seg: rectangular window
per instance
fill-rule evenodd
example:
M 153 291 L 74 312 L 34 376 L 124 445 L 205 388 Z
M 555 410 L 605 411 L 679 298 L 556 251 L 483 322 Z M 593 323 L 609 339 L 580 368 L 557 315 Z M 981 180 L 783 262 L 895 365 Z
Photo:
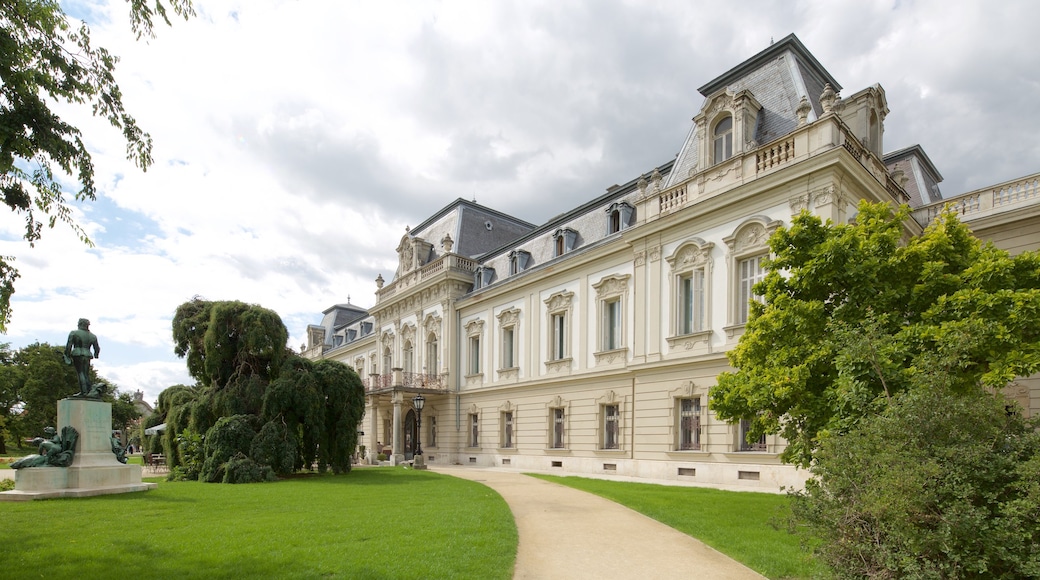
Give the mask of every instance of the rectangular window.
M 751 300 L 760 299 L 753 291 L 754 285 L 764 279 L 765 273 L 761 263 L 766 256 L 756 256 L 751 258 L 743 259 L 738 262 L 738 270 L 737 315 L 736 324 L 742 324 L 747 322 Z
M 473 336 L 469 338 L 469 375 L 475 375 L 481 373 L 480 356 L 480 336 Z
M 469 443 L 469 447 L 479 447 L 478 441 L 479 431 L 479 414 L 470 414 L 470 424 Z
M 701 446 L 701 428 L 700 421 L 701 407 L 699 398 L 687 398 L 679 400 L 679 450 L 700 450 Z
M 677 335 L 685 335 L 704 330 L 706 324 L 705 273 L 704 268 L 696 268 L 691 272 L 679 277 L 679 293 Z
M 429 433 L 427 446 L 432 448 L 437 446 L 437 420 L 436 416 L 431 416 L 428 420 L 429 429 Z
M 602 350 L 606 351 L 621 348 L 621 302 L 620 298 L 616 298 L 603 303 L 603 339 Z
M 748 442 L 747 437 L 750 427 L 750 422 L 747 420 L 740 420 L 740 432 L 739 451 L 767 451 L 766 438 L 764 434 L 756 440 L 752 442 Z
M 561 408 L 552 408 L 553 428 L 552 448 L 564 448 L 565 444 L 564 431 L 565 409 Z
M 506 448 L 513 448 L 513 412 L 502 412 L 502 430 L 501 447 Z
M 603 408 L 603 449 L 619 449 L 619 422 L 620 418 L 619 409 L 619 405 L 605 405 Z
M 514 353 L 514 349 L 515 327 L 508 327 L 503 329 L 502 334 L 502 368 L 508 369 L 516 367 Z
M 552 360 L 561 360 L 566 358 L 566 313 L 559 313 L 552 316 Z

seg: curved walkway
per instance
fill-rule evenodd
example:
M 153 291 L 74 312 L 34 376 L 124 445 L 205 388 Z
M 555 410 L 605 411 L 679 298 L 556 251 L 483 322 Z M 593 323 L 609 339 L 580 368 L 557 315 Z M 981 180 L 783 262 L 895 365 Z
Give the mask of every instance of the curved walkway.
M 630 509 L 595 495 L 511 471 L 483 468 L 448 467 L 438 466 L 433 471 L 479 482 L 498 492 L 510 506 L 518 528 L 519 542 L 514 574 L 514 579 L 627 579 L 675 577 L 712 580 L 761 579 L 761 575 L 695 539 Z

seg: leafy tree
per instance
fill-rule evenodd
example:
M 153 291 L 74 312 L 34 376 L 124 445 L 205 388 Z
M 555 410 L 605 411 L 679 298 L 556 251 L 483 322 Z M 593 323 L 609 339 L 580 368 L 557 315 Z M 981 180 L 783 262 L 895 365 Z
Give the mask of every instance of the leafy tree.
M 914 377 L 914 388 L 892 395 L 892 402 L 878 414 L 866 417 L 846 434 L 823 437 L 811 469 L 813 476 L 804 491 L 794 494 L 793 513 L 816 553 L 842 578 L 1037 578 L 1040 572 L 1040 421 L 1026 421 L 1001 397 L 980 391 L 965 394 L 949 390 L 947 375 L 938 369 Z
M 19 394 L 24 383 L 24 373 L 21 367 L 13 364 L 13 354 L 10 350 L 10 343 L 0 343 L 0 454 L 7 454 L 7 441 L 18 432 L 16 424 L 18 418 L 17 414 L 22 409 Z
M 755 289 L 764 299 L 754 304 L 741 341 L 728 355 L 737 372 L 720 374 L 717 386 L 711 390 L 711 406 L 722 420 L 749 419 L 751 440 L 765 433 L 780 433 L 789 443 L 782 458 L 808 467 L 823 435 L 850 431 L 861 419 L 886 407 L 894 396 L 909 389 L 930 353 L 956 352 L 956 356 L 944 358 L 952 392 L 970 395 L 985 387 L 999 390 L 1015 378 L 1040 371 L 1040 255 L 1028 252 L 1015 257 L 977 240 L 951 212 L 943 214 L 920 235 L 904 242 L 909 209 L 861 202 L 855 223 L 835 225 L 803 212 L 788 228 L 780 228 L 769 241 L 774 258 L 766 262 L 767 276 Z
M 113 393 L 105 395 L 105 399 L 112 404 L 112 426 L 113 430 L 118 430 L 126 434 L 130 424 L 141 418 L 141 413 L 134 404 L 133 397 L 130 393 L 120 393 L 118 390 Z
M 13 357 L 13 363 L 21 368 L 21 373 L 24 378 L 19 394 L 19 399 L 25 410 L 19 424 L 19 435 L 24 436 L 40 435 L 46 426 L 57 426 L 57 401 L 71 395 L 79 392 L 78 378 L 73 367 L 64 362 L 64 348 L 43 343 L 34 343 L 19 350 Z M 91 368 L 91 379 L 94 383 L 100 380 Z
M 350 458 L 357 444 L 357 427 L 363 418 L 365 405 L 364 398 L 364 388 L 360 378 L 353 368 L 335 361 L 323 360 L 315 363 L 315 371 L 318 376 L 324 398 L 323 427 L 318 447 L 318 469 L 323 472 L 327 464 L 336 473 L 350 472 Z
M 81 188 L 74 194 L 75 201 L 93 201 L 96 195 L 93 163 L 79 129 L 63 120 L 52 108 L 58 102 L 90 106 L 94 115 L 102 117 L 122 132 L 127 144 L 127 157 L 144 171 L 151 163 L 152 140 L 125 109 L 114 72 L 118 58 L 102 47 L 93 47 L 86 23 L 74 27 L 57 0 L 6 0 L 0 4 L 0 197 L 7 206 L 25 217 L 25 238 L 31 246 L 41 237 L 44 220 L 52 229 L 59 220 L 71 226 L 84 243 L 91 244 L 85 232 L 75 222 L 57 171 L 72 176 Z M 129 0 L 132 27 L 138 36 L 154 36 L 154 21 L 157 16 L 169 24 L 167 8 L 162 1 Z M 12 265 L 13 257 L 4 256 L 0 258 L 0 332 L 4 331 L 11 314 L 10 300 L 18 274 Z M 187 18 L 194 14 L 190 0 L 166 0 L 174 14 Z

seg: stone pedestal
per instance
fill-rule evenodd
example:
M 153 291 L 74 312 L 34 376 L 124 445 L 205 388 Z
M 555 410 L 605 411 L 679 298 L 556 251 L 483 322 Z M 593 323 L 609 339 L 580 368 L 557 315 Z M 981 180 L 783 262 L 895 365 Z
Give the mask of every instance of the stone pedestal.
M 417 470 L 423 470 L 427 469 L 423 455 L 415 455 L 413 458 L 413 468 Z
M 141 481 L 142 466 L 123 464 L 117 461 L 111 449 L 111 404 L 103 401 L 80 399 L 63 399 L 58 402 L 58 433 L 65 425 L 71 425 L 79 433 L 72 464 L 68 467 L 35 467 L 16 470 L 15 491 L 0 493 L 0 501 L 17 501 L 63 497 L 83 497 L 150 490 L 158 486 L 154 483 L 145 483 Z

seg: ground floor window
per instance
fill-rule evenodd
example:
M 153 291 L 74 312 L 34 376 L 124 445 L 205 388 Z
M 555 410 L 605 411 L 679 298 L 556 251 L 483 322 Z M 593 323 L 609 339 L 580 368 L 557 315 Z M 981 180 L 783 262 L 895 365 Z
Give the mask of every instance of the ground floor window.
M 748 442 L 747 436 L 750 429 L 750 422 L 747 420 L 740 420 L 739 436 L 739 451 L 767 451 L 766 438 L 764 434 L 757 439 L 750 442 Z
M 552 433 L 552 448 L 565 448 L 565 408 L 552 408 L 552 420 L 553 424 Z
M 619 449 L 619 424 L 620 418 L 619 405 L 615 404 L 603 405 L 603 442 L 602 440 L 603 449 Z
M 471 447 L 478 447 L 479 425 L 479 414 L 469 414 L 470 422 L 469 445 Z
M 502 412 L 501 421 L 501 439 L 500 444 L 502 448 L 510 448 L 514 447 L 513 440 L 514 415 L 512 411 Z
M 701 450 L 701 431 L 700 416 L 701 412 L 700 397 L 697 398 L 684 398 L 678 400 L 679 410 L 679 435 L 678 450 Z

